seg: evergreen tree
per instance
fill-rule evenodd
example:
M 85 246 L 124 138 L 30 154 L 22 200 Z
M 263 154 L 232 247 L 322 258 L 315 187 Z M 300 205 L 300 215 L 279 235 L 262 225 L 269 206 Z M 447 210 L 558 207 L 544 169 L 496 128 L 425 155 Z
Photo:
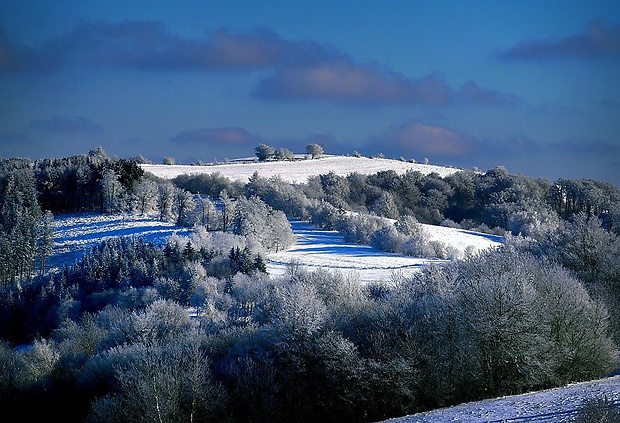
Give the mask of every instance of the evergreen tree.
M 51 256 L 53 252 L 54 236 L 53 215 L 50 211 L 46 211 L 44 214 L 39 227 L 39 233 L 37 239 L 37 247 L 36 254 L 38 258 L 40 276 L 42 279 L 46 269 L 46 259 Z

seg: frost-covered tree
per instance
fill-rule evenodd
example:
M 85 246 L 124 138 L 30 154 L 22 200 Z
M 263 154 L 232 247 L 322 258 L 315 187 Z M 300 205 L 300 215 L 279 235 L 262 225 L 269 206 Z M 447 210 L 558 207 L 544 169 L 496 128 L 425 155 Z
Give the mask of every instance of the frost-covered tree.
M 156 182 L 151 179 L 144 178 L 135 184 L 134 188 L 134 192 L 136 200 L 136 211 L 142 215 L 147 215 L 155 209 L 158 192 L 158 187 Z
M 39 232 L 37 238 L 36 256 L 38 260 L 39 271 L 42 278 L 46 270 L 46 262 L 53 252 L 54 236 L 53 215 L 50 211 L 46 211 L 43 215 L 39 228 Z
M 573 279 L 560 267 L 540 261 L 532 256 L 516 253 L 507 249 L 500 249 L 476 257 L 472 256 L 459 264 L 458 302 L 467 323 L 465 337 L 472 347 L 470 367 L 478 369 L 480 376 L 476 383 L 483 389 L 490 389 L 499 393 L 515 392 L 541 383 L 552 385 L 559 379 L 564 381 L 568 379 L 583 380 L 603 375 L 616 365 L 616 347 L 611 340 L 604 307 L 590 298 L 579 282 Z
M 255 149 L 255 153 L 259 161 L 266 161 L 270 159 L 274 156 L 276 150 L 272 147 L 263 143 L 260 143 Z
M 159 184 L 158 189 L 157 201 L 157 205 L 159 212 L 159 218 L 161 221 L 165 221 L 169 219 L 172 215 L 172 210 L 174 203 L 174 198 L 175 188 L 173 184 L 169 182 L 164 182 Z
M 32 169 L 18 169 L 5 174 L 0 174 L 0 283 L 16 282 L 18 278 L 24 277 L 30 279 L 32 275 L 33 260 L 36 253 L 36 245 L 41 215 L 41 211 L 37 198 L 37 193 Z
M 102 207 L 101 211 L 105 213 L 113 213 L 118 211 L 120 206 L 119 201 L 121 194 L 124 189 L 113 169 L 106 169 L 103 174 L 101 179 L 102 201 Z
M 89 417 L 89 421 L 102 422 L 117 420 L 141 422 L 158 421 L 212 421 L 217 420 L 224 407 L 224 390 L 212 377 L 210 360 L 199 346 L 199 333 L 191 334 L 176 338 L 178 342 L 165 344 L 135 344 L 126 346 L 114 352 L 114 357 L 119 364 L 115 368 L 115 375 L 118 386 L 114 393 L 99 398 L 93 405 Z
M 180 188 L 174 188 L 172 212 L 175 214 L 175 221 L 177 226 L 187 226 L 191 224 L 192 214 L 194 210 L 195 206 L 194 200 L 192 194 L 185 190 Z
M 391 219 L 398 219 L 399 215 L 398 207 L 395 202 L 394 198 L 392 194 L 386 191 L 384 191 L 378 199 L 374 203 L 371 210 L 380 216 Z
M 195 214 L 195 218 L 197 223 L 205 227 L 207 231 L 214 230 L 216 226 L 217 211 L 214 204 L 209 197 L 205 196 L 200 196 L 196 203 Z
M 220 208 L 221 226 L 221 230 L 225 232 L 229 230 L 235 211 L 235 202 L 230 198 L 226 189 L 223 189 L 219 195 Z
M 319 175 L 319 178 L 322 189 L 325 194 L 327 200 L 335 206 L 339 208 L 346 209 L 346 198 L 348 198 L 350 192 L 350 188 L 346 178 L 336 174 L 332 171 L 331 171 L 326 174 Z
M 306 154 L 310 156 L 313 159 L 321 158 L 324 154 L 324 150 L 322 146 L 318 144 L 314 143 L 311 143 L 306 146 Z
M 294 160 L 295 157 L 294 152 L 285 148 L 278 148 L 275 152 L 275 157 L 277 160 L 284 161 L 289 161 Z
M 276 329 L 286 341 L 293 345 L 297 344 L 301 346 L 310 341 L 312 337 L 322 329 L 327 316 L 327 309 L 322 300 L 318 297 L 314 286 L 304 283 L 292 283 L 284 287 L 278 299 L 278 305 L 275 325 Z
M 247 237 L 259 243 L 262 247 L 268 251 L 276 251 L 286 248 L 294 243 L 294 237 L 289 223 L 284 214 L 280 211 L 274 210 L 257 197 L 253 197 L 249 198 L 241 197 L 238 201 L 236 206 L 232 224 L 233 233 Z

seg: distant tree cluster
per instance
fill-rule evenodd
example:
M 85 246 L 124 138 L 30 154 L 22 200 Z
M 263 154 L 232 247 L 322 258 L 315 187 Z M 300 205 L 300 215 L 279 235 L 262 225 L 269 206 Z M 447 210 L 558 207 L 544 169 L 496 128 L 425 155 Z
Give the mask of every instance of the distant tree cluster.
M 537 236 L 550 228 L 557 227 L 561 220 L 569 220 L 580 212 L 602 219 L 605 228 L 618 233 L 620 229 L 620 190 L 608 183 L 589 180 L 559 180 L 554 183 L 547 180 L 509 174 L 505 169 L 498 167 L 482 173 L 463 170 L 443 178 L 435 173 L 425 175 L 417 171 L 408 171 L 400 175 L 393 171 L 381 171 L 372 175 L 366 175 L 355 172 L 343 177 L 332 172 L 311 178 L 305 191 L 309 199 L 322 199 L 340 209 L 374 214 L 393 219 L 406 215 L 414 216 L 420 223 L 448 225 L 503 235 L 506 231 L 515 235 Z
M 275 148 L 261 142 L 255 149 L 255 154 L 259 161 L 267 161 L 271 160 L 284 161 L 291 161 L 295 159 L 295 155 L 292 151 L 285 148 Z M 316 159 L 322 157 L 324 150 L 319 144 L 311 143 L 306 146 L 306 155 L 312 159 Z

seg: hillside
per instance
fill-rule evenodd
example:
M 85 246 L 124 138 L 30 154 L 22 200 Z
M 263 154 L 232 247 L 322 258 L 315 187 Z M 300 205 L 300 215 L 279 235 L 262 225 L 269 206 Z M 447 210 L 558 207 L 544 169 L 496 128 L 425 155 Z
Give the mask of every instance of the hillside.
M 345 242 L 342 235 L 335 231 L 320 230 L 307 222 L 291 221 L 291 226 L 297 238 L 296 244 L 287 250 L 269 254 L 267 264 L 268 272 L 275 276 L 285 274 L 288 266 L 292 263 L 312 271 L 319 269 L 338 271 L 346 275 L 353 274 L 361 283 L 376 282 L 389 282 L 396 276 L 409 276 L 428 264 L 445 261 L 437 259 L 427 259 L 383 252 L 368 245 L 353 244 Z M 432 240 L 441 242 L 462 254 L 468 247 L 475 251 L 499 245 L 502 241 L 500 237 L 452 228 L 429 225 L 423 225 Z
M 239 219 L 271 215 L 260 207 L 247 208 L 241 193 L 259 193 L 287 211 L 295 242 L 288 236 L 285 249 L 274 252 L 255 250 L 237 248 L 234 236 L 211 239 L 210 232 L 196 233 L 191 243 L 181 237 L 192 233 L 191 228 L 158 219 L 166 203 L 139 210 L 132 194 L 149 193 L 160 201 L 166 192 L 184 201 L 177 210 L 191 209 L 198 198 L 164 180 L 144 180 L 134 161 L 131 168 L 120 167 L 118 177 L 136 174 L 135 192 L 103 199 L 120 201 L 108 214 L 71 212 L 55 214 L 42 228 L 51 255 L 46 264 L 51 270 L 63 267 L 61 276 L 50 278 L 49 284 L 32 285 L 32 300 L 4 314 L 11 319 L 5 327 L 17 327 L 29 337 L 34 327 L 51 333 L 66 314 L 97 310 L 108 304 L 137 308 L 132 313 L 140 317 L 142 305 L 155 312 L 143 318 L 157 325 L 168 321 L 169 307 L 189 325 L 183 331 L 192 339 L 190 319 L 196 316 L 227 327 L 260 321 L 241 337 L 224 330 L 208 342 L 228 342 L 233 348 L 216 357 L 216 370 L 237 362 L 234 372 L 213 374 L 233 387 L 227 415 L 248 399 L 234 393 L 247 391 L 243 377 L 249 369 L 237 357 L 246 355 L 260 364 L 253 377 L 266 383 L 253 391 L 251 399 L 268 400 L 273 386 L 282 386 L 282 396 L 299 388 L 298 401 L 311 405 L 300 413 L 312 415 L 307 421 L 322 421 L 341 410 L 346 418 L 333 421 L 376 421 L 400 414 L 389 422 L 481 421 L 571 421 L 587 399 L 604 397 L 615 405 L 620 399 L 620 380 L 615 376 L 541 392 L 490 399 L 494 396 L 607 375 L 615 369 L 617 352 L 602 334 L 607 330 L 586 294 L 562 297 L 561 305 L 577 313 L 567 318 L 564 309 L 555 310 L 556 297 L 547 297 L 547 285 L 564 293 L 580 293 L 581 283 L 557 267 L 549 266 L 520 251 L 509 252 L 497 247 L 505 238 L 484 233 L 484 225 L 439 225 L 440 219 L 420 220 L 434 225 L 384 218 L 398 223 L 398 230 L 410 228 L 424 229 L 423 245 L 433 245 L 433 250 L 402 248 L 409 239 L 393 236 L 391 228 L 373 226 L 374 213 L 386 216 L 378 199 L 358 204 L 350 197 L 340 207 L 324 201 L 310 212 L 311 222 L 296 220 L 296 197 L 283 195 L 301 188 L 288 185 L 331 172 L 343 176 L 356 172 L 374 177 L 321 178 L 321 185 L 330 180 L 378 180 L 377 186 L 398 186 L 395 174 L 375 174 L 384 170 L 401 174 L 413 170 L 429 176 L 406 174 L 403 179 L 431 181 L 425 185 L 442 189 L 469 177 L 487 182 L 503 177 L 510 182 L 506 172 L 492 170 L 480 175 L 464 171 L 445 182 L 438 179 L 460 170 L 394 160 L 331 156 L 324 159 L 260 163 L 241 159 L 225 165 L 196 166 L 152 165 L 153 174 L 165 179 L 187 173 L 213 172 L 241 183 L 251 178 L 247 191 L 235 185 Z M 512 334 L 505 355 L 501 339 L 490 363 L 497 368 L 504 366 L 506 356 L 517 364 L 519 373 L 536 375 L 536 382 L 516 378 L 516 387 L 487 390 L 512 379 L 514 373 L 500 372 L 489 382 L 463 376 L 484 367 L 476 340 L 497 332 Z M 200 202 L 202 214 L 173 220 L 183 225 L 223 220 L 206 229 L 231 228 L 222 215 L 230 210 L 225 199 L 218 203 Z M 580 360 L 605 363 L 591 370 L 575 358 L 568 365 L 591 372 L 586 377 L 553 367 L 568 355 L 560 341 L 577 333 L 592 334 L 569 346 Z M 286 215 L 279 214 L 279 220 L 257 219 L 250 236 L 263 237 L 267 229 L 286 227 Z M 363 197 L 374 184 L 328 185 L 323 193 L 355 193 Z M 453 395 L 432 391 L 448 367 L 455 385 L 464 388 Z M 179 337 L 165 347 L 178 352 L 180 362 L 169 362 L 173 379 L 187 378 L 177 370 L 187 354 L 176 347 Z M 299 421 L 299 403 L 288 408 L 287 398 L 276 405 L 290 415 L 282 421 Z M 159 245 L 171 241 L 163 256 L 157 248 L 114 237 L 140 237 Z M 414 415 L 404 415 L 444 404 L 454 404 L 472 398 L 489 399 Z M 458 270 L 458 284 L 453 283 L 454 272 L 422 271 L 435 262 Z M 550 338 L 551 318 L 578 324 L 561 326 L 562 336 Z M 79 336 L 91 330 L 84 323 L 84 332 L 67 332 L 64 344 L 80 345 Z M 264 421 L 263 410 L 252 402 L 242 411 Z M 427 204 L 421 201 L 414 212 L 399 210 L 395 216 L 424 215 Z M 310 351 L 312 368 L 289 366 Z M 109 239 L 78 266 L 62 267 L 76 262 L 83 253 Z M 449 261 L 479 250 L 490 252 L 455 264 Z M 284 182 L 251 179 L 255 171 L 264 177 L 279 175 Z M 442 332 L 443 323 L 456 322 L 456 331 Z M 126 392 L 127 404 L 135 404 L 135 388 Z M 286 357 L 280 372 L 271 357 Z M 142 333 L 142 319 L 133 319 L 136 333 Z M 361 284 L 372 283 L 367 297 Z M 256 269 L 266 270 L 270 276 L 253 274 Z M 39 363 L 40 357 L 33 354 L 26 359 Z M 137 350 L 135 358 L 152 356 Z M 23 401 L 18 407 L 29 407 L 28 396 Z M 454 341 L 444 335 L 463 334 Z M 537 362 L 545 365 L 538 377 Z M 297 268 L 325 272 L 297 272 Z M 306 333 L 320 333 L 319 337 L 306 337 Z M 115 324 L 102 331 L 117 330 Z M 298 335 L 309 341 L 303 346 Z M 300 330 L 298 316 L 304 319 Z
M 475 422 L 532 421 L 563 422 L 571 421 L 587 399 L 604 398 L 616 403 L 620 401 L 620 375 L 608 378 L 573 384 L 563 387 L 543 391 L 474 402 L 386 420 L 385 423 L 405 423 L 459 421 Z M 268 272 L 274 276 L 284 274 L 289 264 L 294 263 L 310 270 L 321 269 L 340 272 L 345 275 L 354 275 L 359 282 L 380 281 L 388 282 L 396 275 L 407 276 L 434 261 L 425 259 L 390 254 L 375 250 L 371 246 L 345 243 L 337 232 L 321 230 L 306 222 L 290 221 L 298 242 L 286 251 L 270 254 L 267 260 Z M 171 234 L 186 235 L 188 231 L 154 219 L 118 215 L 76 214 L 55 217 L 55 245 L 52 263 L 56 266 L 76 260 L 82 253 L 106 238 L 116 236 L 139 236 L 155 242 L 162 242 Z M 433 239 L 444 242 L 454 247 L 463 249 L 469 246 L 475 249 L 490 248 L 502 240 L 498 237 L 467 231 L 430 225 L 423 225 Z
M 272 276 L 283 275 L 292 262 L 311 271 L 319 269 L 339 271 L 345 274 L 354 273 L 360 282 L 389 281 L 395 273 L 407 276 L 428 264 L 442 260 L 425 259 L 382 252 L 367 245 L 346 243 L 338 232 L 322 230 L 306 222 L 291 220 L 291 226 L 297 240 L 296 244 L 286 250 L 270 254 L 267 258 L 267 269 Z M 108 238 L 118 236 L 135 236 L 161 244 L 171 234 L 188 235 L 189 230 L 152 218 L 124 215 L 77 214 L 55 216 L 54 223 L 54 253 L 50 260 L 50 266 L 57 267 L 75 262 L 86 251 Z M 439 241 L 462 253 L 467 247 L 478 250 L 498 245 L 501 241 L 500 237 L 452 228 L 429 225 L 423 225 L 431 239 Z
M 319 159 L 288 161 L 273 161 L 265 162 L 251 161 L 204 165 L 179 165 L 145 164 L 140 165 L 143 170 L 165 179 L 172 179 L 177 176 L 183 174 L 213 173 L 217 172 L 230 179 L 245 182 L 256 172 L 262 177 L 281 176 L 283 180 L 293 183 L 305 183 L 309 176 L 324 174 L 332 172 L 340 176 L 345 176 L 351 173 L 356 172 L 363 174 L 374 174 L 380 171 L 392 170 L 401 175 L 409 170 L 417 171 L 423 174 L 437 173 L 442 177 L 448 176 L 460 170 L 460 169 L 441 166 L 409 162 L 391 159 L 347 156 L 325 156 Z

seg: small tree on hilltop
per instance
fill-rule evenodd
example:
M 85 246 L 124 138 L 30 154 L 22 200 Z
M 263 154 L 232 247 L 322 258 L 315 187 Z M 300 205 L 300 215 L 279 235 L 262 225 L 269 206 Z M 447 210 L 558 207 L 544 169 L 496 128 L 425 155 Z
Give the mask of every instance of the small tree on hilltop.
M 293 152 L 292 151 L 285 148 L 280 148 L 275 152 L 275 156 L 277 160 L 283 161 L 287 160 L 291 161 L 294 160 L 295 156 Z
M 255 149 L 255 153 L 259 161 L 266 161 L 274 156 L 275 152 L 274 148 L 263 143 L 260 143 Z
M 323 147 L 318 144 L 314 143 L 313 143 L 306 145 L 306 153 L 311 156 L 312 159 L 321 158 L 324 152 Z

